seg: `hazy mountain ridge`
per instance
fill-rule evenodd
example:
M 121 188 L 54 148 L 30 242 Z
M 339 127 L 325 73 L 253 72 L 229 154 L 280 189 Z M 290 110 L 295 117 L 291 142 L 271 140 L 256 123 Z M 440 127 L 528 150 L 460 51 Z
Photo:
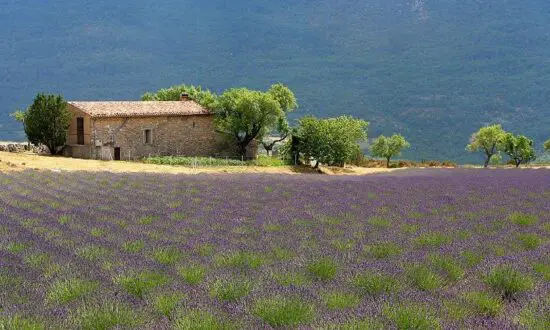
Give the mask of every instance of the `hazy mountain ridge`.
M 38 91 L 61 92 L 69 99 L 138 99 L 142 92 L 184 82 L 203 85 L 217 91 L 234 86 L 265 88 L 274 81 L 282 81 L 294 89 L 302 106 L 296 116 L 310 113 L 325 117 L 348 113 L 371 121 L 370 136 L 396 131 L 408 136 L 414 147 L 407 156 L 417 158 L 451 158 L 459 160 L 471 160 L 463 150 L 470 133 L 484 122 L 500 121 L 508 129 L 529 134 L 539 142 L 550 136 L 550 26 L 550 3 L 539 0 L 514 1 L 444 0 L 328 1 L 285 0 L 277 2 L 255 1 L 252 5 L 242 1 L 210 1 L 206 4 L 192 1 L 167 1 L 161 5 L 147 1 L 119 1 L 115 4 L 105 1 L 78 3 L 60 0 L 53 5 L 34 0 L 0 3 L 0 34 L 6 42 L 0 44 L 0 97 L 2 101 L 0 139 L 21 138 L 20 128 L 6 116 L 16 108 L 26 106 Z

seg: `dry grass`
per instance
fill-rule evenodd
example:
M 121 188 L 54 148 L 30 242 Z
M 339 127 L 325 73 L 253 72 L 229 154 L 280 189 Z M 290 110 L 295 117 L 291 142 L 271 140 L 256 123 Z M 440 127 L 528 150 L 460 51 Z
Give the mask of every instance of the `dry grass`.
M 264 173 L 287 174 L 317 173 L 317 171 L 307 167 L 295 167 L 291 166 L 273 167 L 243 166 L 229 166 L 193 168 L 189 167 L 147 164 L 137 162 L 117 161 L 88 160 L 55 156 L 38 155 L 29 153 L 18 153 L 0 152 L 0 171 L 12 171 L 29 169 L 42 170 L 65 171 L 105 171 L 119 173 L 143 172 L 152 173 L 185 174 L 214 173 Z M 395 169 L 350 167 L 343 168 L 329 168 L 323 167 L 319 172 L 332 175 L 360 175 L 378 173 L 391 171 Z

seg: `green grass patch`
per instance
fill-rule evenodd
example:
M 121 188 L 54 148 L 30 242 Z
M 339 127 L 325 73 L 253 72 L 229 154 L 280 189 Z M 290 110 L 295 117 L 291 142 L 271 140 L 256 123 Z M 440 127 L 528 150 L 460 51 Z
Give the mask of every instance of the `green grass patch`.
M 47 301 L 60 304 L 65 304 L 72 301 L 77 300 L 87 295 L 98 288 L 99 284 L 95 281 L 91 281 L 74 278 L 74 279 L 61 280 L 54 282 L 48 291 L 47 296 Z
M 242 278 L 237 278 L 233 279 L 221 279 L 216 281 L 213 285 L 210 292 L 212 296 L 217 298 L 223 301 L 234 301 L 238 300 L 243 297 L 247 296 L 253 288 L 252 282 L 250 280 Z
M 27 248 L 27 245 L 19 242 L 10 242 L 7 246 L 6 248 L 7 250 L 8 251 L 15 254 L 22 252 Z
M 464 270 L 460 266 L 459 262 L 453 258 L 449 256 L 442 256 L 437 255 L 429 257 L 429 259 L 435 269 L 441 273 L 443 273 L 446 278 L 451 282 L 455 282 L 461 279 L 464 275 Z
M 517 239 L 519 242 L 522 248 L 526 250 L 532 250 L 537 248 L 542 244 L 544 243 L 544 239 L 537 235 L 538 234 L 530 233 L 526 233 L 524 234 L 519 234 L 517 235 Z
M 272 298 L 266 298 L 258 300 L 254 305 L 253 309 L 253 313 L 260 318 L 266 323 L 273 327 L 293 327 L 303 325 L 307 325 L 312 322 L 315 316 L 315 310 L 314 305 L 305 301 L 295 298 L 287 298 L 279 296 Z
M 139 224 L 146 225 L 152 224 L 154 221 L 158 220 L 158 217 L 156 216 L 148 215 L 150 216 L 145 216 L 138 219 L 137 223 Z
M 206 274 L 206 269 L 204 266 L 197 264 L 189 264 L 191 265 L 183 266 L 179 267 L 177 271 L 179 276 L 184 280 L 187 284 L 194 285 L 200 284 L 203 280 Z
M 442 278 L 438 274 L 434 272 L 424 265 L 414 265 L 416 266 L 409 267 L 406 271 L 406 276 L 410 283 L 416 288 L 423 291 L 431 291 L 442 287 L 444 283 Z
M 354 245 L 355 247 L 355 243 L 353 240 L 349 239 L 336 239 L 331 241 L 331 245 L 338 251 L 343 253 L 348 252 L 353 249 Z
M 115 283 L 123 287 L 128 293 L 136 296 L 140 298 L 143 298 L 145 294 L 146 294 L 152 290 L 169 282 L 169 279 L 166 275 L 159 273 L 147 271 L 141 271 L 143 272 L 132 274 L 124 275 L 120 275 L 114 279 Z
M 103 247 L 94 245 L 87 245 L 76 250 L 76 254 L 80 257 L 89 261 L 97 261 L 106 256 L 109 254 L 109 250 Z
M 398 329 L 402 330 L 409 329 L 425 330 L 442 329 L 439 319 L 435 315 L 434 313 L 423 306 L 410 304 L 412 305 L 386 305 L 383 309 L 383 313 L 388 319 L 392 321 L 394 326 Z
M 508 217 L 511 222 L 517 225 L 524 226 L 529 226 L 537 223 L 539 220 L 538 216 L 530 214 L 528 214 L 520 212 L 514 212 Z
M 550 266 L 549 264 L 541 263 L 536 263 L 533 265 L 533 269 L 534 269 L 536 273 L 540 274 L 546 281 L 550 281 Z
M 480 315 L 494 317 L 498 315 L 503 309 L 503 304 L 501 299 L 492 296 L 484 292 L 472 292 L 464 295 L 465 302 L 466 302 L 474 314 Z
M 414 234 L 420 229 L 420 225 L 416 224 L 402 224 L 400 228 L 401 228 L 402 231 L 408 234 Z
M 106 229 L 96 227 L 91 229 L 90 234 L 94 237 L 102 237 L 106 233 Z
M 266 263 L 266 258 L 262 255 L 258 253 L 242 251 L 238 251 L 240 252 L 235 252 L 217 256 L 215 260 L 216 265 L 226 267 L 231 267 L 243 269 L 256 269 L 260 267 Z
M 62 224 L 63 225 L 67 224 L 72 221 L 72 219 L 70 215 L 63 215 L 58 218 L 58 223 Z
M 534 287 L 534 281 L 530 276 L 522 274 L 522 273 L 514 269 L 510 266 L 505 265 L 503 266 L 498 266 L 492 269 L 487 275 L 484 282 L 490 287 L 498 294 L 499 294 L 506 299 L 512 299 L 518 294 L 532 290 Z
M 13 316 L 0 316 L 0 329 L 5 330 L 42 330 L 47 328 L 44 323 L 29 318 L 25 318 L 19 315 L 15 315 Z
M 338 270 L 338 266 L 332 259 L 328 258 L 322 258 L 317 260 L 310 263 L 307 268 L 309 272 L 314 278 L 319 280 L 326 281 L 334 279 L 336 275 Z
M 90 306 L 79 308 L 72 318 L 74 323 L 77 328 L 85 330 L 108 329 L 112 329 L 118 327 L 123 327 L 130 328 L 139 325 L 141 321 L 138 315 L 132 311 L 133 310 L 125 305 L 111 303 L 100 306 Z
M 144 242 L 141 240 L 134 240 L 132 241 L 128 241 L 124 243 L 123 242 L 122 249 L 125 251 L 131 253 L 137 253 L 144 249 Z
M 423 247 L 437 248 L 449 243 L 453 240 L 451 238 L 449 235 L 439 232 L 428 232 L 420 235 L 415 239 L 415 242 L 418 246 Z
M 338 291 L 335 291 L 321 295 L 324 302 L 330 310 L 346 309 L 350 308 L 354 308 L 358 306 L 361 301 L 361 297 L 353 293 L 344 292 Z
M 356 276 L 352 279 L 352 283 L 361 293 L 373 296 L 376 296 L 384 293 L 388 293 L 395 290 L 397 282 L 390 276 L 368 272 L 364 272 Z
M 291 287 L 289 286 L 299 287 L 303 287 L 309 283 L 308 277 L 302 273 L 290 272 L 282 272 L 273 274 L 273 277 L 278 284 L 285 287 Z
M 279 247 L 274 247 L 272 251 L 273 251 L 273 256 L 278 260 L 283 261 L 287 261 L 292 259 L 297 255 L 294 251 L 287 249 Z
M 466 250 L 468 251 L 464 251 L 461 253 L 461 257 L 465 260 L 464 261 L 467 267 L 472 267 L 477 265 L 483 261 L 484 260 L 484 256 L 480 254 L 473 251 L 470 251 Z
M 179 249 L 171 247 L 163 247 L 161 248 L 157 248 L 153 250 L 152 256 L 154 260 L 161 264 L 166 265 L 173 265 L 177 262 L 183 257 L 183 253 Z
M 390 227 L 392 222 L 389 219 L 377 216 L 372 216 L 374 217 L 370 217 L 367 221 L 367 223 L 377 228 L 388 228 Z
M 203 243 L 196 246 L 195 247 L 195 251 L 201 256 L 211 256 L 215 251 L 215 246 L 209 243 Z
M 51 258 L 48 254 L 44 253 L 33 253 L 35 254 L 30 254 L 25 256 L 24 259 L 25 263 L 30 266 L 36 268 L 44 267 L 46 265 L 51 262 Z
M 186 296 L 180 293 L 171 293 L 167 294 L 162 294 L 158 295 L 153 298 L 152 305 L 156 312 L 167 317 L 168 319 L 172 319 L 172 315 L 177 306 L 183 301 Z
M 219 330 L 234 329 L 232 325 L 228 324 L 225 320 L 220 320 L 213 314 L 211 312 L 199 310 L 191 310 L 181 314 L 181 315 L 177 317 L 174 323 L 174 328 L 178 330 Z
M 263 225 L 263 227 L 264 231 L 269 232 L 278 232 L 282 231 L 284 227 L 280 224 L 272 223 L 267 223 Z
M 365 246 L 364 249 L 365 252 L 377 259 L 385 259 L 397 256 L 402 253 L 402 249 L 398 245 L 393 242 L 380 242 Z

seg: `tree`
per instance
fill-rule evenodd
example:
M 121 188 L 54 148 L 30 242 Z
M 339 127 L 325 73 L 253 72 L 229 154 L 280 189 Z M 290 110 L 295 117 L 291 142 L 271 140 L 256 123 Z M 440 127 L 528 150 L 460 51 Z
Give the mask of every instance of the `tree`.
M 270 140 L 263 139 L 262 144 L 268 155 L 270 155 L 273 149 L 276 144 L 285 140 L 290 135 L 290 127 L 287 118 L 287 114 L 295 110 L 298 106 L 295 96 L 287 87 L 279 83 L 271 86 L 268 92 L 280 105 L 284 115 L 278 118 L 276 127 L 268 135 L 275 135 L 278 137 Z
M 367 139 L 367 132 L 368 122 L 348 116 L 342 116 L 335 118 L 323 119 L 319 119 L 312 116 L 307 116 L 300 119 L 299 124 L 293 137 L 297 142 L 299 151 L 307 161 L 312 158 L 316 161 L 315 168 L 321 163 L 329 165 L 338 165 L 342 166 L 351 159 L 360 147 L 358 143 Z
M 228 133 L 235 138 L 238 147 L 242 156 L 246 155 L 246 149 L 253 140 L 261 140 L 265 137 L 267 133 L 275 129 L 283 127 L 280 123 L 286 122 L 286 113 L 292 111 L 296 106 L 296 101 L 293 93 L 286 87 L 280 84 L 275 84 L 267 92 L 255 91 L 244 88 L 236 88 L 227 90 L 218 98 L 215 121 L 219 129 Z
M 544 143 L 544 150 L 546 151 L 550 151 L 550 139 L 548 140 Z
M 470 139 L 470 144 L 467 145 L 466 150 L 472 152 L 483 151 L 485 156 L 484 168 L 487 168 L 492 157 L 500 148 L 506 133 L 502 128 L 500 124 L 496 124 L 494 125 L 486 126 L 479 129 L 479 131 L 473 134 Z
M 161 89 L 156 92 L 147 92 L 141 96 L 141 101 L 179 101 L 182 94 L 188 94 L 189 98 L 190 99 L 198 103 L 209 110 L 215 109 L 216 105 L 217 96 L 209 90 L 203 90 L 201 86 L 187 85 L 183 84 L 181 85 L 177 85 L 167 88 Z
M 370 147 L 371 154 L 376 157 L 382 157 L 386 159 L 386 164 L 389 169 L 390 163 L 391 158 L 395 156 L 399 156 L 403 150 L 409 148 L 410 146 L 409 142 L 402 136 L 395 133 L 393 136 L 387 137 L 383 135 L 380 136 L 374 140 Z
M 517 169 L 522 163 L 527 163 L 536 159 L 534 144 L 532 140 L 522 135 L 515 135 L 510 133 L 506 133 L 503 139 L 502 146 L 502 151 L 507 154 L 514 163 Z
M 24 112 L 16 112 L 15 118 L 23 122 L 25 132 L 29 141 L 36 145 L 42 144 L 47 146 L 51 154 L 57 154 L 59 147 L 64 145 L 66 141 L 67 133 L 72 117 L 67 107 L 67 103 L 61 95 L 49 95 L 40 93 L 36 96 L 32 105 Z

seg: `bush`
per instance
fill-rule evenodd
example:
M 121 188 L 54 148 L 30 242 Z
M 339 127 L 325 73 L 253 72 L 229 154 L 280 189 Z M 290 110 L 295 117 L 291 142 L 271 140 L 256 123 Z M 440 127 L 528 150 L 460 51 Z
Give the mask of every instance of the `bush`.
M 266 323 L 273 327 L 294 326 L 305 325 L 312 321 L 315 315 L 314 305 L 298 299 L 292 298 L 276 297 L 274 298 L 264 299 L 257 301 L 254 307 L 254 314 L 260 317 Z
M 323 258 L 311 263 L 310 263 L 308 267 L 308 271 L 317 279 L 324 281 L 333 279 L 336 275 L 338 267 L 332 259 L 328 258 Z
M 260 155 L 255 159 L 242 161 L 241 159 L 227 158 L 219 157 L 221 158 L 209 157 L 194 157 L 172 156 L 160 156 L 148 157 L 143 159 L 144 163 L 162 165 L 185 166 L 190 167 L 194 166 L 199 167 L 206 167 L 210 166 L 214 167 L 219 166 L 258 166 L 263 167 L 282 166 L 286 165 L 284 161 L 278 158 L 264 155 Z
M 509 266 L 499 266 L 492 269 L 486 277 L 485 281 L 496 293 L 500 294 L 507 299 L 511 299 L 517 294 L 531 290 L 535 286 L 532 278 L 523 274 Z

